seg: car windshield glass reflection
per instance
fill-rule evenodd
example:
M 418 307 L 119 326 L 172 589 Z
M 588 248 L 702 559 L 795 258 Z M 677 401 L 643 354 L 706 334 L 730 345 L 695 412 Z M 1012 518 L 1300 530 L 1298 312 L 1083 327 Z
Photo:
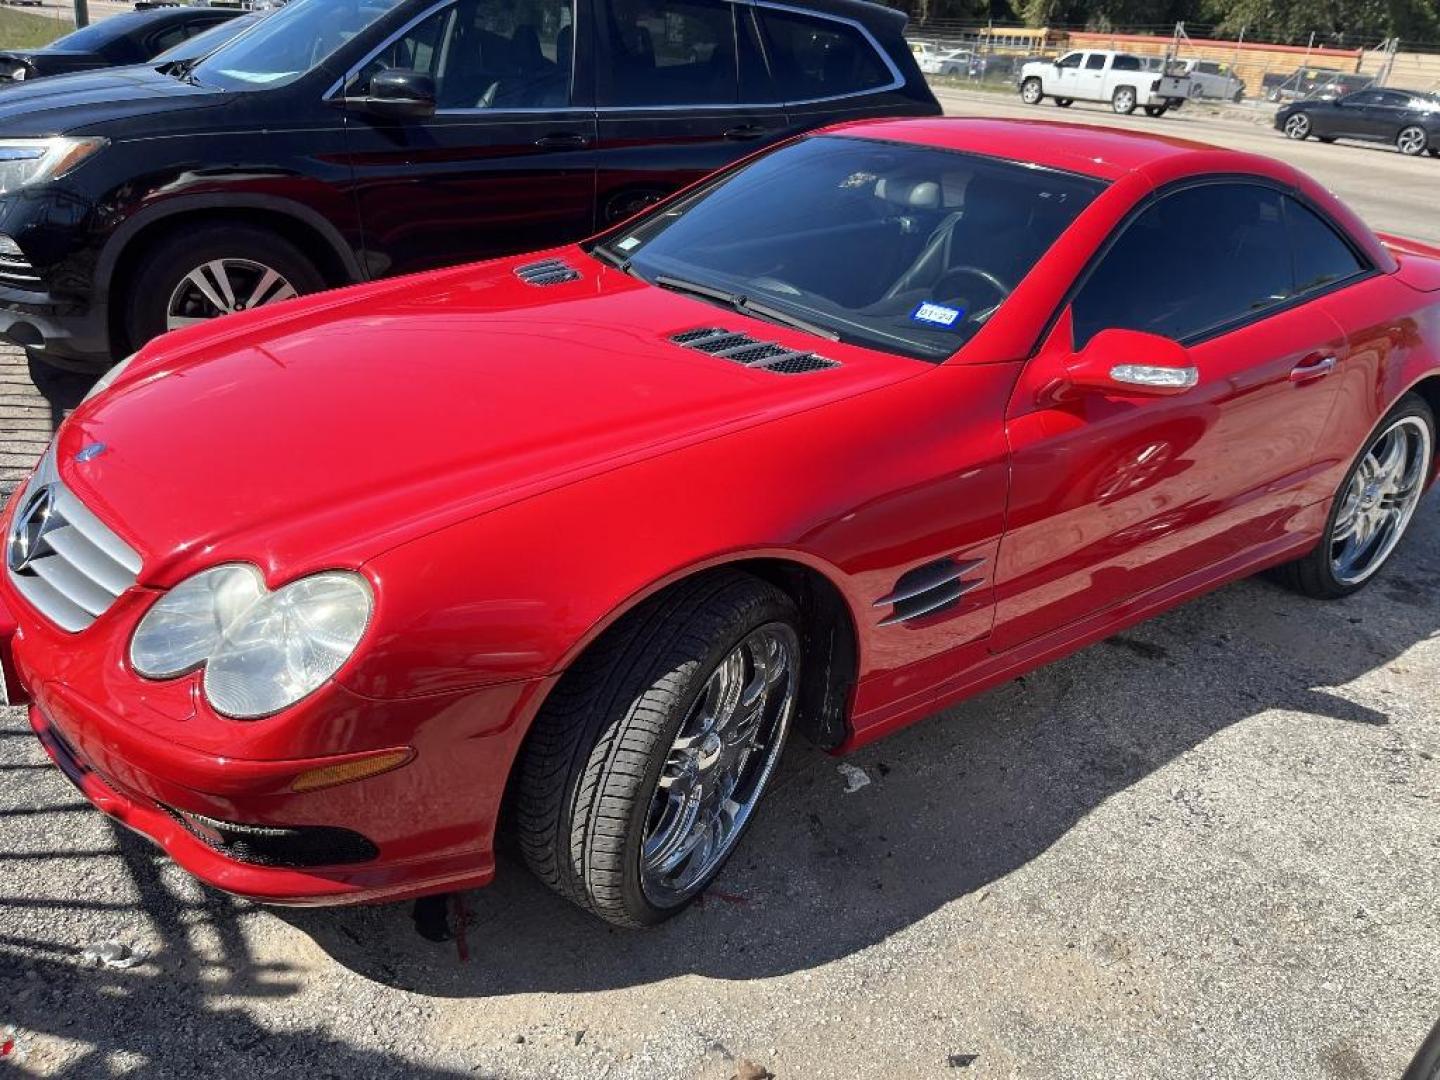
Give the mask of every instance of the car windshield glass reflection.
M 679 281 L 707 287 L 717 304 L 738 298 L 788 313 L 855 343 L 931 361 L 946 358 L 979 331 L 1047 249 L 1103 186 L 1092 179 L 944 150 L 827 135 L 802 141 L 764 158 L 682 202 L 661 209 L 603 240 L 605 255 L 651 283 Z
M 282 85 L 304 74 L 397 6 L 400 0 L 293 0 L 249 32 L 217 50 L 190 71 L 190 78 L 201 85 L 230 89 L 252 89 Z

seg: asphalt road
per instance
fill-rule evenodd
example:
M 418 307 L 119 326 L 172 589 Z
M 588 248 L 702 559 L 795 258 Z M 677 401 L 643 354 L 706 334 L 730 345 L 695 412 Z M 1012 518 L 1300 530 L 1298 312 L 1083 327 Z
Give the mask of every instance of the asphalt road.
M 331 912 L 264 909 L 209 892 L 87 806 L 46 762 L 18 710 L 0 712 L 0 1063 L 37 1076 L 731 1078 L 747 1058 L 780 1077 L 1301 1078 L 1376 1080 L 1398 1076 L 1440 1011 L 1440 704 L 1440 496 L 1431 496 L 1389 571 L 1358 597 L 1332 605 L 1302 600 L 1259 580 L 1237 584 L 916 726 L 850 759 L 869 782 L 853 792 L 834 759 L 797 744 L 746 844 L 703 906 L 649 934 L 617 932 L 574 911 L 507 862 L 495 887 L 459 898 L 462 940 L 427 941 L 407 904 Z M 1435 238 L 1436 211 L 1414 168 L 1440 178 L 1440 161 L 1409 162 L 1383 151 L 1293 145 L 1231 120 L 1169 119 L 1129 123 L 1293 155 L 1324 157 L 1337 189 L 1354 170 L 1357 206 L 1376 224 Z M 8 488 L 45 429 L 84 390 L 81 381 L 48 377 L 40 395 L 14 352 L 0 354 L 0 486 Z M 85 949 L 109 941 L 128 949 L 133 967 L 86 966 Z M 1009 111 L 1009 102 L 964 100 L 965 110 Z M 1074 107 L 1064 119 L 1114 120 Z

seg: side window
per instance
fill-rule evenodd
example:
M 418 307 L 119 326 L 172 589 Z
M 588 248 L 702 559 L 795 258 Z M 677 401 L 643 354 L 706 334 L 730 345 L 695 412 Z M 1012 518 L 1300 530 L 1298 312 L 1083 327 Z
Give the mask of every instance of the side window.
M 1322 288 L 1365 271 L 1366 266 L 1343 239 L 1319 216 L 1296 200 L 1285 197 L 1284 202 L 1287 231 L 1294 264 L 1295 293 L 1300 294 Z
M 1117 55 L 1114 59 L 1111 70 L 1138 71 L 1142 70 L 1142 63 L 1139 57 L 1127 55 Z
M 1088 70 L 1099 70 L 1104 69 L 1107 57 L 1103 54 L 1097 53 L 1093 53 L 1086 56 L 1085 68 Z
M 182 42 L 202 30 L 208 28 L 197 25 L 178 25 L 162 29 L 154 35 L 147 41 L 146 48 L 147 55 L 157 55 Z
M 879 89 L 892 81 L 891 73 L 864 35 L 851 25 L 827 19 L 762 7 L 758 9 L 770 52 L 772 69 L 784 101 L 800 101 L 827 98 Z
M 1382 99 L 1379 93 L 1371 91 L 1361 91 L 1350 95 L 1344 99 L 1344 105 L 1361 106 L 1374 106 L 1382 103 Z
M 566 0 L 459 0 L 437 11 L 392 40 L 352 78 L 347 93 L 365 93 L 374 74 L 385 69 L 407 69 L 430 75 L 436 82 L 439 109 L 505 109 L 563 107 L 569 104 L 574 33 L 572 9 Z
M 1292 270 L 1281 196 L 1267 187 L 1245 184 L 1208 184 L 1187 188 L 1166 196 L 1133 219 L 1102 258 L 1073 301 L 1075 344 L 1080 349 L 1101 329 L 1120 328 L 1150 332 L 1182 342 L 1280 303 L 1292 294 Z
M 739 101 L 735 6 L 722 0 L 676 0 L 661 5 L 648 0 L 611 0 L 605 11 L 605 35 L 609 55 L 600 59 L 599 104 L 613 106 L 733 104 Z
M 1056 64 L 1062 68 L 1077 68 L 1080 66 L 1083 54 L 1078 52 L 1072 52 L 1062 57 Z

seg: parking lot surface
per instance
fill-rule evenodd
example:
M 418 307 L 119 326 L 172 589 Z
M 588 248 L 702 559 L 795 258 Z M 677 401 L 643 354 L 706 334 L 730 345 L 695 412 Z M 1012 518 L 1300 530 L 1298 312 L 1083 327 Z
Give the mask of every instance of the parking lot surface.
M 1303 600 L 1260 580 L 1239 583 L 922 723 L 847 760 L 847 765 L 797 743 L 743 848 L 701 906 L 651 933 L 623 933 L 582 915 L 504 862 L 496 886 L 434 909 L 269 910 L 202 889 L 150 847 L 93 812 L 46 760 L 19 710 L 0 711 L 0 1057 L 24 1074 L 60 1076 L 732 1077 L 750 1061 L 779 1077 L 1320 1077 L 1347 1080 L 1398 1076 L 1440 1012 L 1440 703 L 1440 496 L 1430 496 L 1394 563 L 1361 595 L 1332 605 Z M 949 110 L 1151 128 L 1286 157 L 1324 179 L 1377 227 L 1440 241 L 1432 197 L 1440 160 L 1411 161 L 1385 149 L 1289 143 L 1241 115 L 1118 119 L 1099 109 L 1026 108 L 1004 97 L 944 94 Z M 8 494 L 86 380 L 35 372 L 11 349 L 0 354 L 0 494 Z M 452 940 L 431 941 L 437 913 L 463 926 Z

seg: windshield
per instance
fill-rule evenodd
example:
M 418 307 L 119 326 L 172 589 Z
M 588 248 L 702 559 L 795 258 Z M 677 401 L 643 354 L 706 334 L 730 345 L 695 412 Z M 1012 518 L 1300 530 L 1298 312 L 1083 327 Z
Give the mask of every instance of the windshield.
M 775 308 L 850 342 L 931 361 L 943 360 L 975 335 L 1061 233 L 1104 186 L 1096 180 L 995 159 L 932 148 L 840 136 L 820 136 L 789 145 L 601 239 L 600 252 L 646 280 L 675 288 L 678 280 Z
M 279 86 L 300 77 L 397 6 L 400 0 L 294 0 L 268 16 L 257 26 L 205 58 L 191 72 L 189 76 L 202 85 L 231 89 L 248 89 Z

